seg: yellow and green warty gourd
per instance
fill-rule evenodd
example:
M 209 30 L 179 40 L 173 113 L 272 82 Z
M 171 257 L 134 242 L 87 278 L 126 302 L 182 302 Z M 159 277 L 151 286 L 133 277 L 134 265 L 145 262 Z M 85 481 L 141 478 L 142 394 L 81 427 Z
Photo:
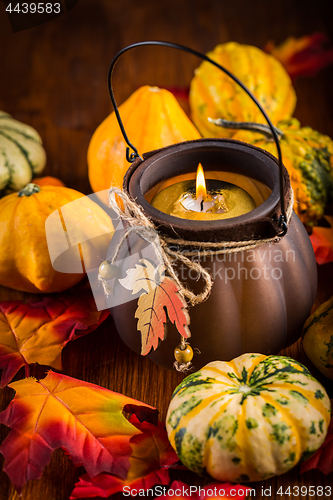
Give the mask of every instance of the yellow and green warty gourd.
M 199 371 L 188 376 L 175 390 L 168 410 L 166 422 L 169 439 L 182 462 L 190 469 L 200 475 L 206 471 L 214 478 L 220 481 L 257 481 L 285 473 L 301 460 L 306 458 L 316 451 L 324 441 L 330 420 L 330 401 L 325 390 L 303 365 L 291 358 L 279 356 L 266 356 L 259 354 L 244 354 L 229 362 L 216 361 L 208 364 Z
M 42 172 L 46 163 L 46 154 L 42 144 L 41 138 L 35 129 L 14 119 L 7 113 L 0 111 L 0 191 L 17 191 L 21 189 L 29 183 L 33 177 Z
M 281 120 L 292 116 L 296 103 L 296 95 L 289 76 L 279 61 L 272 56 L 253 46 L 229 42 L 215 47 L 215 49 L 206 55 L 231 72 L 242 81 L 261 103 L 274 124 Z M 235 131 L 216 127 L 207 118 L 222 118 L 235 121 L 249 121 L 265 123 L 265 119 L 258 108 L 244 90 L 227 75 L 208 61 L 204 61 L 196 70 L 190 86 L 190 103 L 192 120 L 200 132 L 204 137 L 232 137 Z

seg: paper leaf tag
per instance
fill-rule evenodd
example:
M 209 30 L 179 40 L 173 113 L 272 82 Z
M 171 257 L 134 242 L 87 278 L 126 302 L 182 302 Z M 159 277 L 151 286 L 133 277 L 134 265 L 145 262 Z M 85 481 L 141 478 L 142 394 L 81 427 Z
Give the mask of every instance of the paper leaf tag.
M 174 323 L 179 333 L 185 338 L 190 337 L 190 332 L 188 327 L 190 320 L 186 302 L 180 294 L 177 285 L 174 280 L 169 277 L 165 276 L 163 266 L 156 267 L 149 261 L 145 259 L 141 259 L 135 268 L 128 270 L 126 278 L 118 280 L 123 286 L 134 294 L 143 291 L 138 300 L 138 305 L 135 316 L 138 320 L 138 329 L 141 333 L 141 355 L 147 355 L 152 349 L 157 350 L 160 340 L 164 341 L 166 330 L 167 314 L 171 323 Z

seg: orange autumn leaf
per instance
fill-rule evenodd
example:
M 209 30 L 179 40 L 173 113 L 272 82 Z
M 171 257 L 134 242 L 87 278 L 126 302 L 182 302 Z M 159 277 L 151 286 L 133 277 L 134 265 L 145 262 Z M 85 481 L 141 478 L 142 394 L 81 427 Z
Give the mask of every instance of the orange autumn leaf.
M 322 33 L 315 33 L 309 36 L 304 36 L 300 38 L 290 37 L 280 44 L 276 46 L 273 40 L 267 43 L 264 50 L 272 55 L 281 62 L 293 80 L 296 76 L 314 76 L 323 68 L 333 63 L 333 49 L 325 49 L 325 45 L 328 41 L 326 35 Z
M 314 227 L 310 238 L 314 251 L 317 263 L 320 264 L 324 264 L 329 262 L 333 262 L 333 216 L 327 216 L 326 214 L 325 218 L 329 226 L 330 227 L 324 227 L 318 226 Z
M 134 414 L 130 420 L 142 433 L 131 438 L 130 442 L 132 449 L 132 453 L 130 459 L 130 467 L 126 480 L 113 475 L 104 473 L 92 478 L 87 474 L 80 478 L 71 495 L 70 499 L 87 498 L 99 496 L 99 497 L 106 498 L 117 492 L 136 490 L 146 491 L 157 484 L 168 484 L 170 479 L 168 469 L 168 467 L 174 464 L 179 460 L 176 454 L 170 445 L 164 424 L 160 422 L 155 426 L 148 422 L 140 423 Z
M 7 385 L 21 367 L 25 366 L 27 375 L 29 364 L 36 363 L 50 366 L 61 371 L 61 355 L 63 347 L 70 341 L 80 337 L 94 330 L 109 315 L 109 311 L 98 311 L 92 293 L 86 291 L 80 292 L 76 291 L 71 294 L 60 294 L 54 297 L 47 296 L 29 301 L 14 301 L 0 302 L 0 366 L 3 370 L 1 387 Z
M 44 467 L 49 463 L 53 449 L 62 448 L 66 450 L 74 464 L 84 466 L 88 474 L 93 477 L 103 472 L 108 472 L 125 478 L 130 466 L 129 457 L 132 451 L 129 439 L 142 432 L 128 421 L 122 412 L 135 412 L 140 420 L 152 420 L 157 418 L 157 411 L 145 404 L 123 395 L 92 384 L 50 371 L 45 379 L 38 381 L 30 378 L 9 384 L 17 393 L 6 410 L 0 414 L 0 422 L 12 429 L 0 448 L 0 452 L 5 456 L 5 470 L 19 493 L 27 481 L 40 478 Z
M 137 328 L 141 333 L 141 355 L 147 355 L 152 349 L 157 350 L 160 340 L 163 341 L 166 333 L 165 328 L 167 320 L 167 313 L 170 321 L 175 324 L 178 331 L 185 339 L 191 335 L 188 326 L 190 321 L 185 300 L 179 293 L 178 287 L 174 280 L 164 275 L 164 265 L 156 267 L 146 259 L 141 259 L 135 267 L 127 270 L 127 277 L 118 281 L 127 289 L 134 294 L 143 291 L 138 300 L 138 305 L 135 316 L 138 320 Z

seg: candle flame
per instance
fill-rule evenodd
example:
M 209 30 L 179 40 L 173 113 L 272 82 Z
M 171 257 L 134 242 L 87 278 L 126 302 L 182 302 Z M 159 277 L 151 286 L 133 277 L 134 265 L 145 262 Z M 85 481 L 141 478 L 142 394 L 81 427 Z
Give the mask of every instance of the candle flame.
M 197 198 L 202 195 L 203 200 L 205 200 L 207 196 L 206 185 L 203 167 L 202 166 L 200 162 L 197 169 L 196 180 L 196 198 Z

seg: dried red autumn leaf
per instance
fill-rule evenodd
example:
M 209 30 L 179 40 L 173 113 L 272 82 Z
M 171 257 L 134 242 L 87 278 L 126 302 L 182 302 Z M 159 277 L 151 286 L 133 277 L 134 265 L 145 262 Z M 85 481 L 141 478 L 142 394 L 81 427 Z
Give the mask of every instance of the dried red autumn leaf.
M 92 478 L 87 474 L 80 478 L 71 495 L 70 499 L 86 498 L 100 496 L 98 497 L 106 498 L 117 492 L 122 492 L 124 487 L 126 487 L 125 491 L 136 490 L 146 491 L 155 485 L 160 484 L 168 484 L 170 479 L 168 469 L 169 466 L 174 464 L 179 460 L 176 454 L 170 445 L 164 425 L 160 421 L 156 427 L 148 422 L 140 423 L 134 414 L 129 421 L 144 433 L 131 437 L 130 443 L 133 450 L 130 459 L 131 464 L 126 480 L 113 475 L 104 473 Z
M 70 500 L 76 499 L 98 497 L 107 498 L 118 492 L 128 491 L 127 489 L 139 491 L 139 490 L 146 491 L 156 485 L 161 484 L 163 485 L 168 484 L 170 479 L 169 474 L 166 468 L 162 468 L 147 474 L 146 476 L 127 482 L 116 476 L 104 473 L 100 474 L 92 479 L 86 474 L 80 478 L 78 483 L 76 483 L 75 488 L 70 496 Z M 125 490 L 122 489 L 126 486 Z
M 333 417 L 330 423 L 326 437 L 324 442 L 314 455 L 307 460 L 301 464 L 300 471 L 302 473 L 306 472 L 312 469 L 317 469 L 326 474 L 330 474 L 333 470 Z M 333 400 L 331 400 L 332 406 L 333 408 Z
M 151 262 L 146 259 L 141 259 L 138 264 L 134 268 L 127 270 L 127 277 L 118 281 L 127 289 L 132 291 L 133 294 L 143 291 L 138 300 L 138 305 L 135 316 L 138 320 L 137 328 L 141 333 L 141 355 L 147 355 L 152 349 L 156 350 L 159 344 L 159 340 L 163 340 L 165 336 L 165 325 L 167 320 L 166 311 L 171 322 L 174 323 L 178 331 L 184 338 L 188 338 L 190 334 L 188 327 L 190 321 L 187 309 L 187 305 L 185 301 L 179 293 L 178 287 L 174 280 L 164 275 L 164 266 L 155 267 Z
M 323 68 L 333 63 L 333 49 L 325 49 L 324 45 L 328 42 L 326 35 L 322 33 L 315 33 L 309 36 L 305 36 L 300 38 L 290 37 L 277 46 L 271 41 L 266 44 L 264 50 L 271 54 L 281 62 L 293 80 L 298 76 L 314 76 Z
M 126 478 L 130 464 L 129 460 L 132 450 L 130 443 L 131 437 L 142 432 L 125 418 L 123 411 L 129 411 L 129 404 L 132 410 L 139 409 L 139 418 L 152 421 L 157 415 L 156 410 L 141 402 L 98 386 L 50 371 L 45 379 L 38 381 L 30 378 L 9 384 L 17 393 L 6 410 L 0 414 L 0 422 L 13 429 L 0 447 L 0 451 L 5 457 L 5 470 L 14 486 L 19 492 L 27 481 L 40 478 L 44 467 L 49 463 L 53 450 L 63 448 L 67 451 L 75 465 L 83 465 L 90 476 L 94 477 L 102 472 L 109 472 Z
M 109 311 L 98 311 L 92 294 L 88 291 L 77 292 L 70 294 L 60 294 L 56 296 L 47 296 L 29 301 L 9 301 L 0 303 L 0 367 L 3 371 L 1 387 L 5 387 L 22 366 L 26 366 L 26 372 L 29 364 L 36 363 L 50 366 L 61 371 L 61 353 L 63 348 L 68 342 L 84 335 L 96 329 L 103 320 L 109 315 Z
M 314 251 L 317 263 L 320 264 L 324 264 L 329 262 L 333 262 L 333 216 L 325 216 L 326 221 L 329 227 L 324 227 L 318 226 L 314 227 L 310 238 Z
M 190 498 L 195 500 L 218 499 L 222 500 L 227 499 L 241 500 L 246 497 L 247 493 L 251 491 L 251 488 L 240 485 L 238 485 L 227 483 L 213 483 L 204 487 L 194 486 L 190 486 L 180 481 L 174 481 L 165 495 L 156 497 L 161 500 L 180 500 Z

